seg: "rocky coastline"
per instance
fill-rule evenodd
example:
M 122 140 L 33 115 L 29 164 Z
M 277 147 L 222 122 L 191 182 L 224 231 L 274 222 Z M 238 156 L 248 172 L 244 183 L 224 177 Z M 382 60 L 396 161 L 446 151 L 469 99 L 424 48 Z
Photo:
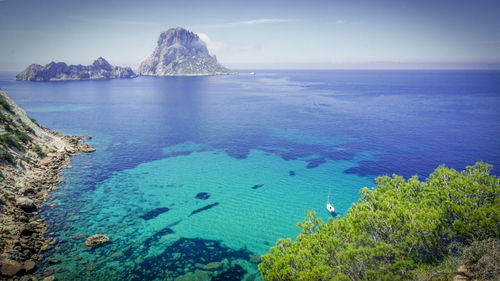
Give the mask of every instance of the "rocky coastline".
M 42 204 L 48 197 L 51 190 L 58 189 L 57 185 L 61 183 L 60 171 L 70 167 L 70 160 L 72 156 L 95 151 L 89 144 L 83 144 L 83 136 L 67 136 L 39 125 L 33 120 L 28 118 L 25 112 L 10 99 L 4 92 L 0 91 L 0 119 L 2 127 L 0 133 L 0 280 L 55 280 L 50 275 L 42 279 L 31 274 L 36 270 L 37 263 L 43 258 L 44 253 L 55 243 L 55 239 L 44 237 L 46 226 L 43 219 L 39 218 L 38 213 Z

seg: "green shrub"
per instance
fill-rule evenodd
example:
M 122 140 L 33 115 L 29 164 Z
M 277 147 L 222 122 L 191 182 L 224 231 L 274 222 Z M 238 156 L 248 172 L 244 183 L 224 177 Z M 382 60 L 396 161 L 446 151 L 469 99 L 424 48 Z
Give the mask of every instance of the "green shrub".
M 21 142 L 26 143 L 27 143 L 33 139 L 28 135 L 27 134 L 16 129 L 16 130 L 13 131 L 14 134 Z
M 36 119 L 32 118 L 30 118 L 31 121 L 38 126 L 41 126 L 37 123 Z
M 20 141 L 16 135 L 12 133 L 5 133 L 1 135 L 0 136 L 0 144 L 4 145 L 6 147 L 14 147 L 18 149 L 20 151 L 25 151 L 25 148 L 21 145 Z
M 6 109 L 8 111 L 12 112 L 12 108 L 10 104 L 9 104 L 5 98 L 0 96 L 0 105 L 2 105 L 4 109 Z
M 0 251 L 2 251 L 6 245 L 6 241 L 4 239 L 0 239 Z
M 11 163 L 14 163 L 15 158 L 9 152 L 4 149 L 0 147 L 0 159 L 4 160 Z
M 467 246 L 475 241 L 500 237 L 500 179 L 490 175 L 491 166 L 481 162 L 460 172 L 441 166 L 432 173 L 427 180 L 422 182 L 415 176 L 406 181 L 400 176 L 381 176 L 376 179 L 377 186 L 372 190 L 365 188 L 361 190 L 361 197 L 341 219 L 338 215 L 336 220 L 330 218 L 327 223 L 316 217 L 314 211 L 309 211 L 304 223 L 297 223 L 302 230 L 293 243 L 290 239 L 279 239 L 270 252 L 262 256 L 263 262 L 258 265 L 265 280 L 413 280 L 420 269 L 439 265 L 455 253 L 455 247 L 449 247 L 458 242 Z
M 37 153 L 40 158 L 44 158 L 46 155 L 46 154 L 43 150 L 39 145 L 35 145 L 34 148 L 35 153 Z
M 2 113 L 0 113 L 0 122 L 5 123 L 9 122 L 11 120 L 7 117 L 8 116 Z
M 10 132 L 14 131 L 13 130 L 12 126 L 8 123 L 4 125 L 4 127 L 5 131 Z

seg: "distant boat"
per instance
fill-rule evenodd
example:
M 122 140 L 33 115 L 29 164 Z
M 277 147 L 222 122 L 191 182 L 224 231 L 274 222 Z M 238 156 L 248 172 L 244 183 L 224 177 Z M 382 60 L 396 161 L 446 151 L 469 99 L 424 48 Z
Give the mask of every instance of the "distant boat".
M 327 210 L 331 213 L 334 213 L 335 212 L 335 208 L 329 203 L 327 203 L 326 206 Z
M 256 75 L 256 73 L 254 72 L 250 72 L 250 75 Z
M 332 215 L 335 211 L 335 208 L 334 207 L 330 202 L 330 190 L 329 188 L 328 196 L 327 205 L 326 203 L 326 208 Z

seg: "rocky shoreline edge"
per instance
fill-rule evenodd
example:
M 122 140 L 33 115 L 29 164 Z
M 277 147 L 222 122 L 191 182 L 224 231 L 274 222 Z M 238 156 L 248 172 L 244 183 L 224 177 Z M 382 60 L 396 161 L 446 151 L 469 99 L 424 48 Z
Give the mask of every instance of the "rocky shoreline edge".
M 39 125 L 33 120 L 28 118 L 25 112 L 19 107 L 4 93 L 0 91 L 0 97 L 3 103 L 0 107 L 7 102 L 7 106 L 3 106 L 0 111 L 5 124 L 0 131 L 0 157 L 0 276 L 0 280 L 40 280 L 32 274 L 45 253 L 56 242 L 55 238 L 44 237 L 47 227 L 43 219 L 38 216 L 42 204 L 49 196 L 49 191 L 58 189 L 57 185 L 61 183 L 61 169 L 70 168 L 70 160 L 72 156 L 95 151 L 89 144 L 84 144 L 82 136 L 67 136 Z M 21 142 L 21 148 L 15 145 L 9 146 L 11 139 L 16 140 L 13 136 L 22 136 L 21 132 L 27 136 L 26 142 Z M 44 281 L 55 280 L 54 276 L 46 276 Z

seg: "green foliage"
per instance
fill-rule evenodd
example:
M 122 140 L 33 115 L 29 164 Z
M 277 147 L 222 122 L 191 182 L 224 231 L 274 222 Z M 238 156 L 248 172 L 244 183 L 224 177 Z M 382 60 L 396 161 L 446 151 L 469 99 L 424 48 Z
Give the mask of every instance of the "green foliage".
M 451 244 L 470 245 L 473 241 L 499 237 L 500 225 L 500 179 L 490 175 L 491 166 L 484 163 L 478 163 L 460 173 L 443 165 L 437 168 L 423 183 L 415 176 L 406 181 L 400 176 L 381 176 L 376 179 L 377 187 L 372 190 L 365 188 L 361 191 L 361 197 L 342 218 L 331 219 L 326 223 L 315 217 L 314 211 L 309 211 L 304 223 L 297 224 L 302 230 L 293 243 L 290 239 L 279 239 L 270 252 L 262 256 L 263 261 L 259 266 L 264 280 L 408 280 L 415 279 L 419 268 L 440 264 L 455 251 Z
M 35 125 L 40 126 L 37 122 L 36 119 L 32 118 L 29 119 L 35 124 Z
M 46 155 L 46 154 L 43 150 L 39 145 L 35 145 L 34 148 L 35 153 L 37 153 L 37 154 L 40 158 L 44 158 Z
M 14 158 L 9 152 L 4 149 L 0 147 L 0 159 L 4 160 L 11 163 L 14 163 Z
M 16 129 L 16 130 L 13 131 L 13 133 L 21 142 L 26 143 L 27 143 L 33 139 L 30 136 L 23 132 Z
M 2 251 L 6 245 L 6 241 L 4 239 L 0 239 L 0 251 Z
M 20 140 L 16 134 L 11 132 L 7 133 L 5 133 L 1 135 L 0 136 L 0 145 L 2 145 L 6 147 L 14 147 L 18 149 L 20 151 L 25 151 L 25 149 L 20 142 Z
M 6 123 L 11 121 L 10 116 L 4 114 L 0 112 L 0 122 L 2 123 Z
M 0 96 L 0 105 L 4 107 L 3 108 L 7 110 L 8 111 L 12 112 L 12 108 L 11 106 L 4 97 Z

